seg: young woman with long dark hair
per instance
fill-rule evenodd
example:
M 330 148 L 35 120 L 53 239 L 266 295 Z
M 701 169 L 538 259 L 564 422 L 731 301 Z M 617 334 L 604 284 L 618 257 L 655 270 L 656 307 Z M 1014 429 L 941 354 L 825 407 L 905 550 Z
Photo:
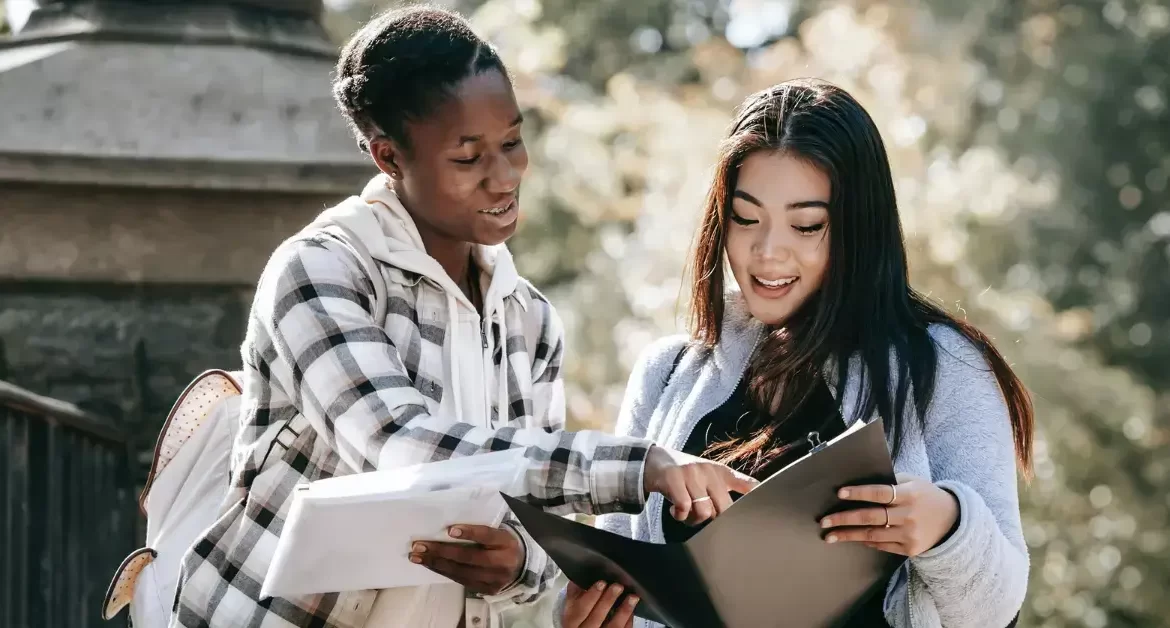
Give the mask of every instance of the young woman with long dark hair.
M 1028 393 L 991 341 L 972 325 L 947 313 L 911 287 L 891 171 L 878 129 L 861 105 L 846 92 L 822 81 L 786 82 L 754 94 L 741 106 L 722 149 L 692 256 L 692 334 L 660 340 L 643 353 L 631 376 L 617 431 L 720 461 L 761 480 L 809 452 L 808 433 L 816 431 L 826 440 L 855 422 L 883 418 L 897 473 L 897 485 L 843 487 L 841 499 L 869 503 L 822 519 L 826 543 L 860 543 L 907 558 L 884 589 L 855 612 L 850 625 L 904 628 L 1001 628 L 1013 622 L 1023 602 L 1030 567 L 1018 507 L 1017 470 L 1030 470 L 1034 415 Z M 633 603 L 612 607 L 621 594 L 620 585 L 583 590 L 571 584 L 560 619 L 564 626 L 597 628 L 630 625 Z M 652 498 L 641 515 L 607 514 L 599 522 L 607 530 L 651 542 L 682 541 L 696 530 L 662 515 L 662 499 Z M 726 496 L 710 496 L 717 513 L 730 506 Z

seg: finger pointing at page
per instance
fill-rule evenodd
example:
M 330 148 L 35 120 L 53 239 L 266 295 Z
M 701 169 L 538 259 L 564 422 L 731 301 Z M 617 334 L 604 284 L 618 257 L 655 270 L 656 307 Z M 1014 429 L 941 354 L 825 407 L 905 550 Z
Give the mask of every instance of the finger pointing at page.
M 671 513 L 676 519 L 692 524 L 697 524 L 712 518 L 727 508 L 731 502 L 730 492 L 749 493 L 759 482 L 744 474 L 734 471 L 725 465 L 653 445 L 648 453 L 645 466 L 644 489 L 650 492 L 659 492 L 672 504 Z

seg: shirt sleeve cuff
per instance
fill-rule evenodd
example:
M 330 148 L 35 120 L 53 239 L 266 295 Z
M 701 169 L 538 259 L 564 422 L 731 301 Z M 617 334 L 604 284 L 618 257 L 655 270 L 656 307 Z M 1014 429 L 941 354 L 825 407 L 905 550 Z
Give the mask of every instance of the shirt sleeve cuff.
M 912 559 L 916 568 L 930 570 L 945 565 L 966 564 L 975 559 L 975 554 L 980 553 L 980 544 L 975 541 L 981 529 L 989 523 L 984 519 L 991 518 L 990 512 L 982 512 L 978 507 L 987 508 L 971 489 L 960 483 L 947 481 L 938 483 L 939 487 L 954 495 L 958 503 L 959 513 L 956 524 L 949 536 L 937 545 Z
M 640 513 L 645 506 L 646 494 L 644 487 L 645 464 L 648 452 L 653 443 L 649 440 L 632 438 L 622 438 L 617 441 L 598 446 L 589 473 L 594 515 L 614 513 Z
M 524 551 L 524 556 L 522 567 L 515 580 L 508 584 L 498 595 L 502 596 L 506 596 L 514 592 L 524 581 L 526 575 L 532 571 L 532 566 L 531 562 L 533 553 L 526 537 L 520 530 L 517 523 L 510 521 L 503 521 L 503 527 L 516 537 Z

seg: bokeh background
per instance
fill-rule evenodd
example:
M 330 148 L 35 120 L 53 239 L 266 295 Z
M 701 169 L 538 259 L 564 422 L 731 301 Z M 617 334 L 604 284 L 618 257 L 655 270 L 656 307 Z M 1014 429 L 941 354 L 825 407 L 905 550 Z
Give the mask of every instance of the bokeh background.
M 501 50 L 515 76 L 533 166 L 523 188 L 526 215 L 511 245 L 525 274 L 549 294 L 565 319 L 569 337 L 568 406 L 573 427 L 610 428 L 633 360 L 650 339 L 681 330 L 686 311 L 683 268 L 716 147 L 735 105 L 747 94 L 786 78 L 823 77 L 851 90 L 878 121 L 891 155 L 915 284 L 945 306 L 979 324 L 1002 348 L 1034 395 L 1039 422 L 1035 480 L 1020 487 L 1033 572 L 1021 626 L 1151 628 L 1170 624 L 1170 294 L 1170 77 L 1170 4 L 1163 0 L 490 0 L 443 2 L 464 12 Z M 189 206 L 208 207 L 205 221 L 170 220 L 168 229 L 202 234 L 182 248 L 186 267 L 211 268 L 210 279 L 151 270 L 92 278 L 84 240 L 56 253 L 39 244 L 27 255 L 72 255 L 73 264 L 29 266 L 0 251 L 0 377 L 33 393 L 69 402 L 87 416 L 106 417 L 148 442 L 184 383 L 204 368 L 236 365 L 249 281 L 276 239 L 252 246 L 232 229 L 257 224 L 283 238 L 321 207 L 349 192 L 314 182 L 328 173 L 304 171 L 258 192 L 181 192 Z M 152 236 L 129 225 L 152 220 L 158 185 L 136 206 L 117 199 L 127 190 L 87 181 L 67 210 L 86 214 L 91 233 L 148 267 L 153 254 L 126 253 Z M 0 234 L 0 247 L 19 247 L 63 228 L 36 227 L 46 207 L 32 202 L 43 184 L 27 180 L 0 184 L 0 225 L 24 225 L 24 236 Z M 327 0 L 319 21 L 333 50 L 368 17 L 393 3 L 368 0 Z M 253 101 L 268 89 L 298 91 L 326 116 L 327 80 L 316 67 L 295 89 L 258 79 Z M 361 161 L 349 138 L 340 138 L 334 163 Z M 8 0 L 10 30 L 36 3 Z M 160 75 L 125 77 L 131 89 L 176 79 Z M 546 625 L 537 607 L 514 625 Z M 0 71 L 0 104 L 16 79 Z M 231 94 L 202 101 L 207 110 L 233 102 Z M 91 209 L 103 193 L 116 218 Z M 215 271 L 224 258 L 238 261 L 234 271 Z M 292 61 L 277 63 L 290 78 L 299 71 Z M 265 199 L 229 212 L 249 194 Z M 321 120 L 296 132 L 322 133 Z M 21 85 L 42 88 L 30 73 Z M 0 125 L 16 123 L 0 108 Z

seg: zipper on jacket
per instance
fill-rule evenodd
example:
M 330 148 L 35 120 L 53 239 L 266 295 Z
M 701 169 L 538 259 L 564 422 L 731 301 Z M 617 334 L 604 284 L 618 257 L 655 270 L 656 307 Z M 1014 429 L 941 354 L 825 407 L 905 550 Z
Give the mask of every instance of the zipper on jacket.
M 650 511 L 651 521 L 651 538 L 662 542 L 664 535 L 661 521 L 665 499 L 661 497 L 652 504 L 647 503 L 644 508 Z M 735 383 L 728 394 L 713 408 L 716 409 L 722 406 L 733 396 L 745 377 L 747 368 L 750 364 L 752 356 L 757 349 L 762 336 L 762 332 L 757 331 L 752 343 L 752 348 L 747 357 L 747 362 L 740 371 Z M 669 380 L 659 394 L 656 406 L 661 405 L 665 387 L 670 385 Z M 690 429 L 681 439 L 684 444 L 695 428 L 693 424 Z M 647 498 L 648 503 L 651 498 Z

